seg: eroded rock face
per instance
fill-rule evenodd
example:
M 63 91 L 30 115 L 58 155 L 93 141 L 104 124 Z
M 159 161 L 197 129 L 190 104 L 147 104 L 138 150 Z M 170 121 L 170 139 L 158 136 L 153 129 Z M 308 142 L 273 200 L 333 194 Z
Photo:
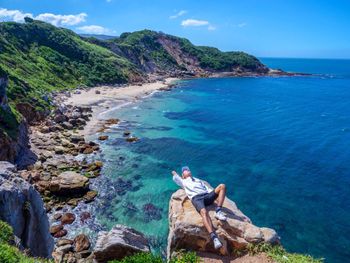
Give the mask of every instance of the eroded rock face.
M 184 190 L 180 189 L 173 194 L 170 201 L 169 212 L 169 223 L 170 229 L 168 239 L 168 246 L 167 250 L 168 256 L 181 249 L 199 251 L 225 255 L 234 255 L 236 251 L 244 251 L 250 243 L 261 243 L 259 242 L 276 243 L 280 242 L 277 234 L 273 229 L 267 228 L 260 228 L 252 224 L 251 220 L 240 211 L 234 202 L 226 198 L 223 206 L 223 210 L 227 216 L 227 222 L 221 222 L 214 217 L 215 213 L 215 205 L 208 208 L 210 216 L 219 238 L 224 245 L 219 251 L 214 249 L 213 244 L 202 222 L 202 219 L 193 206 L 191 202 L 187 197 Z
M 49 231 L 49 224 L 43 202 L 38 192 L 28 183 L 16 174 L 16 168 L 8 162 L 0 161 L 0 220 L 4 221 L 13 227 L 14 233 L 21 241 L 21 245 L 25 248 L 29 248 L 30 252 L 33 256 L 50 257 L 54 246 L 54 242 Z
M 8 102 L 6 94 L 6 89 L 8 82 L 7 77 L 3 76 L 2 75 L 0 71 L 0 106 L 7 105 Z
M 97 240 L 94 251 L 95 259 L 98 263 L 102 263 L 107 262 L 114 259 L 122 259 L 123 257 L 131 255 L 135 253 L 142 252 L 150 252 L 148 241 L 143 234 L 131 228 L 121 225 L 115 225 L 110 232 L 103 231 L 99 232 Z
M 18 164 L 21 167 L 29 163 L 32 163 L 35 158 L 32 154 L 29 149 L 29 142 L 27 122 L 23 119 L 19 121 L 13 119 L 16 117 L 13 114 L 9 105 L 8 104 L 8 100 L 6 95 L 6 91 L 8 83 L 8 79 L 5 75 L 5 73 L 0 71 L 0 161 L 7 161 Z M 11 130 L 10 134 L 4 129 L 5 126 Z M 12 122 L 12 127 L 7 125 Z

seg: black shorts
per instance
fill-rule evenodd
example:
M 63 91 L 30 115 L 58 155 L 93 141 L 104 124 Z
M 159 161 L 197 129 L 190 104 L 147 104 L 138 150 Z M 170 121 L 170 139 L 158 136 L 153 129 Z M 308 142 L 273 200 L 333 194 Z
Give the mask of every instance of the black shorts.
M 192 198 L 192 203 L 198 212 L 200 212 L 201 209 L 214 203 L 218 196 L 218 194 L 216 194 L 214 190 L 212 192 L 208 193 L 201 194 L 197 195 Z

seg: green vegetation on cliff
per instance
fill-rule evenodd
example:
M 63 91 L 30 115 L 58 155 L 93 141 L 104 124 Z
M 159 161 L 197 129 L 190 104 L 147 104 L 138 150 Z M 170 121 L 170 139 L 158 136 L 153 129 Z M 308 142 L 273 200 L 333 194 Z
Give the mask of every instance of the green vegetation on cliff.
M 7 96 L 14 106 L 20 103 L 26 103 L 37 110 L 42 111 L 48 107 L 48 92 L 76 87 L 80 85 L 90 86 L 100 84 L 124 83 L 133 80 L 139 80 L 144 78 L 144 73 L 150 73 L 159 72 L 171 74 L 173 70 L 203 72 L 231 71 L 238 67 L 244 71 L 253 71 L 261 73 L 265 72 L 267 68 L 256 58 L 243 52 L 222 52 L 215 48 L 196 46 L 186 39 L 173 36 L 158 32 L 147 30 L 138 31 L 133 33 L 124 33 L 118 38 L 103 40 L 99 40 L 95 38 L 83 38 L 70 30 L 56 27 L 44 22 L 26 18 L 25 23 L 5 22 L 0 23 L 0 69 L 7 73 L 9 84 L 7 91 Z
M 193 252 L 189 252 L 185 253 L 180 253 L 177 257 L 172 259 L 169 261 L 163 260 L 161 256 L 152 254 L 153 253 L 140 253 L 130 256 L 126 257 L 121 260 L 116 260 L 108 262 L 111 263 L 161 263 L 167 262 L 170 263 L 199 263 L 200 261 L 199 257 Z
M 47 98 L 47 92 L 69 88 L 73 88 L 79 85 L 92 85 L 106 83 L 114 83 L 127 82 L 131 74 L 136 72 L 135 68 L 128 60 L 117 55 L 106 49 L 83 40 L 75 33 L 67 29 L 59 28 L 43 22 L 26 18 L 26 23 L 20 23 L 8 22 L 0 23 L 0 67 L 7 73 L 9 80 L 9 86 L 7 92 L 10 101 L 15 103 L 24 102 L 36 106 L 38 110 L 42 110 L 48 105 Z
M 89 41 L 107 48 L 122 56 L 128 57 L 134 63 L 139 66 L 141 70 L 152 71 L 151 67 L 154 66 L 153 70 L 168 70 L 172 69 L 185 70 L 205 70 L 211 72 L 233 71 L 234 69 L 239 68 L 244 71 L 260 73 L 265 73 L 269 70 L 256 58 L 243 52 L 223 52 L 216 48 L 203 46 L 195 46 L 187 39 L 149 30 L 136 31 L 138 32 L 120 34 L 119 38 L 104 40 L 100 40 L 93 38 L 89 38 Z
M 272 246 L 268 244 L 260 244 L 256 245 L 253 245 L 248 247 L 249 253 L 254 255 L 255 254 L 263 252 L 265 253 L 277 263 L 322 263 L 324 259 L 316 259 L 309 255 L 307 255 L 296 253 L 290 253 L 286 251 L 283 247 L 279 245 L 275 246 Z

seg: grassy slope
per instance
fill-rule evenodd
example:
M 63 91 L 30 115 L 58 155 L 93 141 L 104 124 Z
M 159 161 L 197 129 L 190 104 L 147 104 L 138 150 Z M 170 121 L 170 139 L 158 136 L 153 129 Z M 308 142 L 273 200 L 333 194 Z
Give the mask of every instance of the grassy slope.
M 79 85 L 93 85 L 103 83 L 110 83 L 127 82 L 130 75 L 137 73 L 134 65 L 124 58 L 120 57 L 108 50 L 99 46 L 83 41 L 78 35 L 71 31 L 63 28 L 58 28 L 46 23 L 27 19 L 27 22 L 22 24 L 18 23 L 8 22 L 0 23 L 0 67 L 7 72 L 9 79 L 9 85 L 7 93 L 9 100 L 15 103 L 20 102 L 26 102 L 36 106 L 38 110 L 45 108 L 47 105 L 46 93 L 51 91 L 75 87 Z
M 255 57 L 243 52 L 223 52 L 216 48 L 203 46 L 194 46 L 189 40 L 170 35 L 149 30 L 144 30 L 131 33 L 124 33 L 118 38 L 105 40 L 89 38 L 89 41 L 110 49 L 118 54 L 126 56 L 132 54 L 132 58 L 136 58 L 140 61 L 154 61 L 157 66 L 162 69 L 184 69 L 184 65 L 179 65 L 176 61 L 163 47 L 158 40 L 161 38 L 168 40 L 179 45 L 182 53 L 193 58 L 197 59 L 201 68 L 210 71 L 230 71 L 235 67 L 240 67 L 245 70 L 250 71 L 264 72 L 268 69 Z M 134 64 L 139 64 L 135 60 Z

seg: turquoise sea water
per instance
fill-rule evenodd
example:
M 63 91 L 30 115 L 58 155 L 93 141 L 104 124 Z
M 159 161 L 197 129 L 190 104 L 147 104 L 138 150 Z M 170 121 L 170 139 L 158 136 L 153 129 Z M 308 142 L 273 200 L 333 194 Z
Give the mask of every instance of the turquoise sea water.
M 302 77 L 276 77 L 199 79 L 179 82 L 179 88 L 167 92 L 160 92 L 139 102 L 109 112 L 106 117 L 120 118 L 122 122 L 107 133 L 111 139 L 102 143 L 104 166 L 103 170 L 104 180 L 100 186 L 107 191 L 100 196 L 101 201 L 98 211 L 98 218 L 107 228 L 119 222 L 134 227 L 151 236 L 154 247 L 164 248 L 168 229 L 167 213 L 169 197 L 178 187 L 171 180 L 171 170 L 180 170 L 181 165 L 189 165 L 195 176 L 205 179 L 213 185 L 224 183 L 228 186 L 228 195 L 255 224 L 275 228 L 280 235 L 284 246 L 291 252 L 309 253 L 314 256 L 326 258 L 326 262 L 348 262 L 350 253 L 350 60 L 266 59 L 262 59 L 268 66 L 292 71 L 314 73 L 319 75 Z M 137 142 L 130 144 L 123 139 L 123 131 L 127 129 L 141 139 Z

